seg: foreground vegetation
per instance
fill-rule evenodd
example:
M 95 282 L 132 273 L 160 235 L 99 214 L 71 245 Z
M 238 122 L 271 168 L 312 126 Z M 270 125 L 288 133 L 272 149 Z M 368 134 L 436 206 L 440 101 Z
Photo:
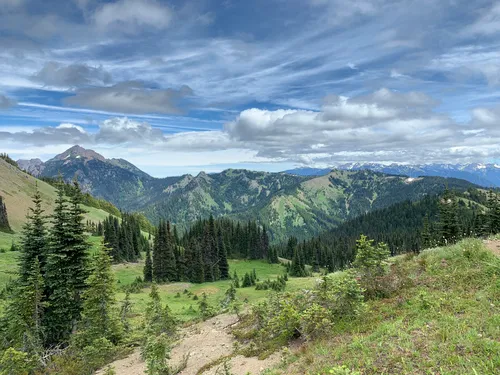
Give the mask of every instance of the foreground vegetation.
M 285 312 L 287 322 L 298 321 L 297 326 L 288 325 L 287 329 L 292 333 L 286 339 L 301 338 L 306 341 L 299 352 L 288 355 L 281 366 L 269 373 L 276 374 L 435 374 L 495 374 L 500 366 L 500 259 L 484 247 L 481 240 L 467 239 L 455 245 L 428 250 L 417 256 L 410 254 L 391 259 L 390 264 L 383 276 L 377 277 L 378 283 L 371 284 L 374 289 L 368 294 L 364 291 L 366 303 L 355 302 L 359 291 L 350 294 L 356 314 L 342 314 L 333 318 L 322 317 L 318 309 L 315 316 L 295 304 Z M 255 318 L 250 318 L 250 328 L 237 333 L 244 338 L 242 342 L 250 348 L 265 335 L 267 339 L 279 337 L 284 325 L 255 325 Z M 311 322 L 328 328 L 318 331 L 311 330 Z M 291 295 L 280 300 L 280 304 L 287 305 L 286 301 L 297 297 Z M 340 278 L 348 277 L 349 271 L 335 274 Z M 261 316 L 272 313 L 261 306 Z M 265 347 L 257 346 L 262 355 L 266 355 Z M 364 281 L 357 270 L 360 287 Z

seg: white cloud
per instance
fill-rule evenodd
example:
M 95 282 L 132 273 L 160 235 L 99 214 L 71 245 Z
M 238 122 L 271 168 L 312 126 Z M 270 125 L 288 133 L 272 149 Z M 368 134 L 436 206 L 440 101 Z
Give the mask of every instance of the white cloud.
M 98 28 L 104 30 L 116 30 L 128 34 L 133 34 L 140 31 L 145 28 L 148 29 L 162 30 L 168 27 L 172 19 L 172 11 L 166 6 L 155 0 L 120 0 L 113 3 L 106 3 L 100 6 L 95 12 L 93 16 L 93 21 Z

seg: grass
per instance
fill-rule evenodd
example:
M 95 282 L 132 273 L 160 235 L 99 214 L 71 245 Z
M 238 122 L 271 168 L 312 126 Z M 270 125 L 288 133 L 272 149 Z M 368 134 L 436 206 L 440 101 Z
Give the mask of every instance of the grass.
M 480 240 L 465 240 L 456 245 L 427 251 L 415 258 L 405 257 L 396 258 L 394 267 L 408 277 L 408 286 L 400 290 L 390 298 L 369 301 L 369 312 L 359 321 L 339 324 L 325 340 L 310 343 L 304 346 L 299 353 L 287 357 L 288 364 L 270 373 L 275 374 L 328 374 L 333 367 L 343 365 L 362 374 L 444 374 L 448 375 L 469 374 L 499 374 L 500 365 L 500 260 L 484 248 Z
M 198 318 L 198 300 L 193 299 L 194 295 L 200 297 L 203 293 L 207 294 L 209 303 L 214 306 L 218 305 L 231 283 L 230 279 L 210 283 L 194 284 L 185 282 L 160 285 L 159 289 L 162 302 L 168 305 L 174 314 L 181 320 L 186 321 Z M 285 273 L 285 269 L 282 265 L 272 264 L 262 261 L 236 260 L 229 260 L 231 276 L 235 270 L 240 278 L 246 273 L 256 270 L 257 276 L 261 281 L 268 278 L 272 280 Z M 142 277 L 143 262 L 115 265 L 114 269 L 117 280 L 119 286 L 131 284 L 138 276 Z M 269 291 L 258 291 L 253 287 L 237 289 L 237 298 L 246 305 L 254 304 L 265 299 L 268 295 Z M 134 293 L 130 295 L 133 306 L 133 313 L 137 318 L 143 314 L 149 299 L 150 288 L 143 288 L 140 293 Z M 287 284 L 287 290 L 299 290 L 303 288 L 309 288 L 313 286 L 315 277 L 308 278 L 290 278 Z M 125 297 L 125 293 L 119 291 L 117 300 L 122 301 Z M 192 294 L 185 294 L 184 290 Z M 179 293 L 180 297 L 175 297 Z

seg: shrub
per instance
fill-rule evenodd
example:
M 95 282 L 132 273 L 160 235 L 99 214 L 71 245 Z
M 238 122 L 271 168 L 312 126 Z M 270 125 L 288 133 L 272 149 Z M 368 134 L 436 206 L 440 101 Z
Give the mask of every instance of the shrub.
M 365 297 L 368 299 L 378 297 L 384 297 L 384 286 L 381 279 L 385 276 L 387 272 L 386 261 L 390 255 L 390 251 L 386 243 L 379 243 L 375 246 L 373 244 L 374 240 L 368 240 L 366 236 L 362 235 L 358 241 L 357 239 L 356 253 L 356 257 L 353 265 L 359 277 L 360 282 L 365 291 Z
M 0 360 L 0 375 L 26 375 L 31 374 L 34 368 L 34 362 L 27 353 L 15 350 L 14 348 L 8 348 L 3 354 Z

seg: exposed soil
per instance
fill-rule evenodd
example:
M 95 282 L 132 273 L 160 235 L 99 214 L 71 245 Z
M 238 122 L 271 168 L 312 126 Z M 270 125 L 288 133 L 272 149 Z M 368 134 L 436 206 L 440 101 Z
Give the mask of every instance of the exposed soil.
M 235 315 L 223 314 L 203 322 L 198 323 L 182 330 L 180 334 L 180 339 L 173 348 L 171 354 L 171 361 L 172 367 L 178 366 L 185 356 L 189 356 L 186 368 L 178 375 L 195 375 L 202 368 L 232 354 L 235 340 L 230 331 L 230 327 L 238 320 Z M 248 358 L 241 356 L 235 356 L 228 362 L 231 367 L 231 372 L 236 375 L 245 375 L 249 373 L 253 375 L 259 375 L 263 370 L 278 364 L 281 359 L 281 355 L 277 353 L 264 360 L 260 360 L 254 357 Z M 145 365 L 140 356 L 140 352 L 136 351 L 127 357 L 112 363 L 117 375 L 145 375 Z M 203 372 L 204 375 L 216 375 L 221 366 L 220 364 L 212 367 Z M 104 371 L 98 371 L 97 375 L 102 375 Z
M 484 241 L 483 241 L 485 246 L 496 255 L 499 256 L 500 256 L 500 240 L 486 240 Z

